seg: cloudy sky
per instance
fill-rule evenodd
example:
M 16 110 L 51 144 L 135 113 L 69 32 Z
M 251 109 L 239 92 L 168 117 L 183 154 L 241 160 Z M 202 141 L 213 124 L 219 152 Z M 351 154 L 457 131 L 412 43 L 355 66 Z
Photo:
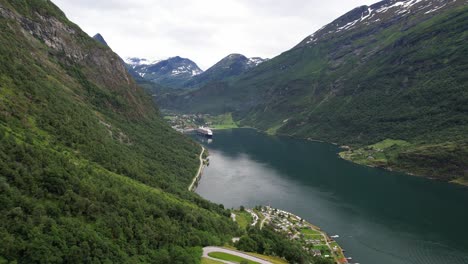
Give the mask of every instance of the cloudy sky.
M 113 50 L 123 57 L 138 57 L 152 59 L 162 59 L 177 55 L 189 58 L 196 62 L 202 69 L 206 69 L 230 53 L 240 53 L 250 57 L 257 56 L 271 58 L 293 47 L 307 36 L 336 18 L 357 6 L 373 4 L 376 0 L 216 0 L 51 0 L 64 11 L 69 18 L 89 34 L 101 33 Z

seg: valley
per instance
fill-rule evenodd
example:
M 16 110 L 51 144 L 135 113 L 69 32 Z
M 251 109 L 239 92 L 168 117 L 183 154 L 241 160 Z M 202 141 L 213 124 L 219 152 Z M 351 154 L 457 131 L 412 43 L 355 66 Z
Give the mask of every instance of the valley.
M 230 113 L 238 127 L 253 127 L 267 133 L 330 142 L 348 146 L 352 150 L 342 157 L 360 164 L 376 166 L 444 181 L 465 182 L 468 168 L 468 144 L 466 135 L 468 130 L 468 103 L 466 74 L 468 62 L 466 46 L 467 6 L 465 1 L 410 1 L 382 1 L 370 6 L 357 7 L 306 38 L 296 46 L 276 57 L 261 64 L 238 76 L 210 82 L 195 89 L 166 91 L 154 94 L 154 101 L 164 109 L 181 113 L 220 115 Z M 405 142 L 405 144 L 392 144 L 379 149 L 378 159 L 371 152 L 375 145 L 384 145 L 389 142 Z
M 204 18 L 193 25 L 189 21 L 190 12 L 173 28 L 160 26 L 194 6 L 176 3 L 176 14 L 161 8 L 169 3 L 92 2 L 82 3 L 60 2 L 78 14 L 86 13 L 86 33 L 50 0 L 0 0 L 0 245 L 0 263 L 159 263 L 163 264 L 236 263 L 372 263 L 393 264 L 468 263 L 468 246 L 465 229 L 468 170 L 468 2 L 464 0 L 387 0 L 354 8 L 270 59 L 251 52 L 243 53 L 224 52 L 211 67 L 201 68 L 181 47 L 196 46 L 200 48 L 215 40 L 231 48 L 245 39 L 227 41 L 225 33 L 234 34 L 228 26 L 204 39 L 202 31 L 216 28 L 233 17 L 214 14 L 204 7 Z M 280 16 L 294 5 L 256 14 L 246 8 L 253 3 L 233 1 L 246 9 L 230 9 L 231 15 L 252 14 L 252 19 L 258 16 L 278 14 L 270 23 L 294 21 L 295 14 Z M 161 32 L 169 39 L 162 46 L 142 41 Z M 164 56 L 159 49 L 175 46 L 183 53 Z M 121 57 L 114 51 L 130 49 L 141 57 Z M 109 25 L 113 12 L 120 12 L 110 29 L 104 26 L 95 34 L 98 25 Z M 142 6 L 155 11 L 141 23 Z M 252 31 L 255 23 L 246 23 L 241 31 Z M 264 37 L 254 41 L 284 41 L 284 39 Z M 117 42 L 123 33 L 127 39 L 124 44 Z M 88 22 L 97 14 L 99 23 Z M 151 24 L 150 34 L 141 30 Z M 272 34 L 277 28 L 262 29 Z M 142 52 L 149 47 L 154 54 Z

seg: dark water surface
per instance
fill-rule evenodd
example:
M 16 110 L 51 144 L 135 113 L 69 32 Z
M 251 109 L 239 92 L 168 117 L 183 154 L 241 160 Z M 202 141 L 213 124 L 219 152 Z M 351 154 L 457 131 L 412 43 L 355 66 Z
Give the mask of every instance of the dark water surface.
M 353 257 L 353 262 L 364 264 L 413 264 L 468 263 L 468 188 L 459 186 L 357 165 L 340 159 L 337 155 L 339 149 L 334 145 L 280 137 L 268 136 L 249 129 L 237 129 L 233 130 L 216 131 L 212 142 L 202 142 L 210 152 L 210 165 L 205 170 L 196 192 L 210 201 L 223 204 L 228 208 L 241 206 L 270 205 L 296 214 L 319 226 L 331 235 L 341 235 L 337 240 L 346 251 L 347 256 Z

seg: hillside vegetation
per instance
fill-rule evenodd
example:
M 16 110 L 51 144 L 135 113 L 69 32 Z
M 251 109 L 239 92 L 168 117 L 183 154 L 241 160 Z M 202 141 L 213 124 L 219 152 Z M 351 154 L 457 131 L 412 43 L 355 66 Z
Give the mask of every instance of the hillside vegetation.
M 197 170 L 200 147 L 188 138 L 173 131 L 159 115 L 150 98 L 137 86 L 127 72 L 119 57 L 108 48 L 89 37 L 78 27 L 66 19 L 65 15 L 49 1 L 25 0 L 0 0 L 0 115 L 0 236 L 0 263 L 200 263 L 201 247 L 207 245 L 220 245 L 229 240 L 238 229 L 229 218 L 229 213 L 219 206 L 208 202 L 186 190 Z
M 356 155 L 355 151 L 342 156 L 366 165 L 380 166 L 446 180 L 467 176 L 468 161 L 468 47 L 465 43 L 468 39 L 468 4 L 464 1 L 407 0 L 403 1 L 385 0 L 370 6 L 359 7 L 342 16 L 307 38 L 294 48 L 242 75 L 236 80 L 212 83 L 196 91 L 179 96 L 166 94 L 157 100 L 166 109 L 216 114 L 232 112 L 236 121 L 245 126 L 253 126 L 269 133 L 322 140 L 347 145 L 359 153 L 364 153 L 358 148 L 372 148 L 373 144 L 386 140 L 402 140 L 408 143 L 381 149 L 380 158 L 369 155 Z

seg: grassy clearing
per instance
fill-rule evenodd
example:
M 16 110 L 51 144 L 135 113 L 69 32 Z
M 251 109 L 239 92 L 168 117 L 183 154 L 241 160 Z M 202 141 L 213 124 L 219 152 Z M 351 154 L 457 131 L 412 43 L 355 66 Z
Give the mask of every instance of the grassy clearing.
M 233 120 L 232 115 L 231 113 L 227 113 L 220 115 L 216 116 L 212 116 L 208 118 L 206 118 L 205 122 L 211 122 L 210 126 L 211 128 L 220 130 L 221 129 L 227 129 L 238 128 L 238 124 Z
M 468 186 L 468 179 L 464 178 L 458 178 L 450 182 L 463 185 Z
M 238 224 L 240 228 L 245 229 L 251 224 L 253 220 L 251 214 L 246 211 L 235 211 L 234 214 L 236 214 L 236 221 Z
M 257 215 L 259 217 L 257 225 L 259 228 L 261 223 L 265 218 L 265 217 L 262 212 L 256 209 L 253 209 L 253 210 Z
M 405 146 L 409 146 L 410 144 L 409 142 L 402 140 L 386 139 L 382 141 L 372 145 L 369 148 L 376 150 L 382 149 L 382 150 L 395 146 L 401 146 L 399 147 Z
M 335 256 L 337 259 L 341 259 L 345 258 L 345 257 L 339 245 L 335 242 L 331 242 L 330 245 L 331 247 L 334 251 Z M 336 248 L 338 250 L 335 250 L 335 246 Z
M 222 260 L 231 261 L 237 263 L 245 262 L 249 264 L 259 264 L 259 263 L 254 261 L 248 260 L 244 258 L 226 253 L 222 252 L 213 252 L 208 254 L 211 257 L 216 258 Z
M 411 146 L 411 143 L 403 140 L 386 139 L 380 142 L 355 150 L 344 151 L 338 154 L 344 159 L 352 161 L 362 165 L 382 167 L 386 167 L 390 162 L 396 158 L 396 156 L 401 150 Z
M 241 252 L 248 255 L 261 259 L 272 262 L 274 264 L 285 264 L 289 263 L 284 259 L 276 256 L 269 256 L 257 253 L 251 252 L 240 251 L 236 249 L 236 248 L 232 246 L 226 245 L 227 246 L 223 246 L 223 248 Z
M 223 264 L 223 262 L 218 261 L 207 258 L 202 258 L 201 260 L 201 264 Z
M 301 233 L 305 235 L 320 235 L 321 237 L 321 233 L 318 231 L 311 229 L 307 228 L 303 228 L 302 230 L 301 228 Z
M 276 134 L 278 129 L 280 129 L 283 125 L 283 123 L 282 123 L 280 124 L 279 124 L 269 128 L 269 129 L 266 130 L 266 133 L 269 135 L 274 135 Z
M 268 261 L 274 264 L 286 264 L 289 263 L 285 260 L 281 258 L 273 256 L 268 256 L 260 254 L 248 252 L 249 253 L 245 252 L 245 254 L 251 255 L 251 256 Z
M 324 240 L 322 235 L 313 235 L 307 234 L 303 236 L 307 239 L 314 239 L 324 241 Z
M 375 167 L 381 167 L 398 171 L 408 172 L 414 175 L 428 176 L 465 185 L 468 178 L 466 170 L 468 162 L 465 158 L 468 154 L 468 142 L 463 140 L 452 142 L 445 142 L 437 144 L 428 144 L 425 142 L 409 142 L 401 140 L 386 139 L 378 143 L 354 150 L 350 150 L 339 153 L 341 158 L 363 165 Z

